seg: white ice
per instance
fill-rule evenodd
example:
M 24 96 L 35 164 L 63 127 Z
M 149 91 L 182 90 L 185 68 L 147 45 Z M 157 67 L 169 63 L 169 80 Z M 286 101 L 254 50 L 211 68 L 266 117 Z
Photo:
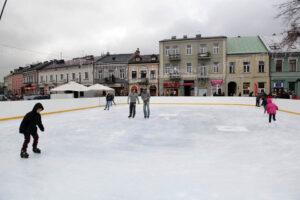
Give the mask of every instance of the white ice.
M 39 155 L 32 153 L 31 148 L 32 140 L 28 149 L 30 155 L 29 159 L 20 159 L 19 154 L 23 139 L 22 135 L 18 134 L 18 128 L 21 120 L 0 121 L 0 200 L 68 200 L 98 199 L 105 200 L 209 200 L 213 199 L 228 200 L 300 200 L 300 145 L 299 116 L 278 111 L 277 118 L 278 123 L 268 126 L 268 118 L 261 108 L 233 106 L 152 105 L 150 119 L 143 119 L 142 105 L 138 105 L 136 119 L 128 119 L 128 106 L 124 105 L 113 107 L 109 112 L 99 108 L 42 116 L 46 132 L 39 132 L 40 138 L 39 146 L 43 153 Z

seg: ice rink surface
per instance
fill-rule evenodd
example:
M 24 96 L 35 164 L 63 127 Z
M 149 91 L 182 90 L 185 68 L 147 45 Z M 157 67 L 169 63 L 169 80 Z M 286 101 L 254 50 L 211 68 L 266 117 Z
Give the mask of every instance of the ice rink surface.
M 40 138 L 39 146 L 42 151 L 41 155 L 33 154 L 31 150 L 32 139 L 28 151 L 30 155 L 28 160 L 19 158 L 20 149 L 23 141 L 23 136 L 17 133 L 21 119 L 0 122 L 0 200 L 6 200 L 68 200 L 98 199 L 107 200 L 209 200 L 213 199 L 228 200 L 300 200 L 300 116 L 281 112 L 277 113 L 277 125 L 268 126 L 268 119 L 261 108 L 237 106 L 155 105 L 151 105 L 151 114 L 150 119 L 143 119 L 142 105 L 138 105 L 136 119 L 128 119 L 128 105 L 112 107 L 109 112 L 99 108 L 42 116 L 46 132 L 39 132 Z

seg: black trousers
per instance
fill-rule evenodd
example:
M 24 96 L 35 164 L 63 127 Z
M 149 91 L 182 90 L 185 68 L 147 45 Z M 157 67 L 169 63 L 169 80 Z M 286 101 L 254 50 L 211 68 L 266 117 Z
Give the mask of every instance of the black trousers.
M 272 115 L 273 117 L 273 121 L 276 121 L 275 116 L 277 114 L 269 114 L 269 123 L 271 123 Z
M 24 142 L 21 150 L 25 152 L 27 151 L 27 147 L 30 142 L 30 136 L 32 136 L 34 141 L 33 142 L 33 148 L 37 148 L 38 142 L 39 137 L 37 133 L 33 134 L 24 134 Z
M 256 100 L 256 106 L 259 107 L 260 107 L 260 100 Z
M 136 103 L 134 102 L 135 103 L 131 102 L 130 105 L 129 113 L 130 111 L 129 117 L 133 117 L 134 118 L 135 117 L 136 109 Z

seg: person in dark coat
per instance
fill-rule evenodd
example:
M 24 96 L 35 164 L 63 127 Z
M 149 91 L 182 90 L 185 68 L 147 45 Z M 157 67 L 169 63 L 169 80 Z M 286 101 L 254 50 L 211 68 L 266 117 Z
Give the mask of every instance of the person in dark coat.
M 258 95 L 257 93 L 256 100 L 256 106 L 259 107 L 260 107 L 260 100 L 262 96 L 260 93 Z
M 24 142 L 22 147 L 20 156 L 23 158 L 28 158 L 29 156 L 27 152 L 27 147 L 30 141 L 30 136 L 32 136 L 34 140 L 33 143 L 33 152 L 36 153 L 41 153 L 41 149 L 37 148 L 38 142 L 39 137 L 37 131 L 37 125 L 41 131 L 44 131 L 44 127 L 42 123 L 41 118 L 40 112 L 44 109 L 41 103 L 36 103 L 31 112 L 27 113 L 23 119 L 20 125 L 19 132 L 24 135 Z
M 263 100 L 261 105 L 264 107 L 264 115 L 266 113 L 267 99 L 267 97 L 265 96 L 262 97 Z
M 106 97 L 106 105 L 104 110 L 109 110 L 109 108 L 111 105 L 112 97 L 110 93 L 108 93 Z

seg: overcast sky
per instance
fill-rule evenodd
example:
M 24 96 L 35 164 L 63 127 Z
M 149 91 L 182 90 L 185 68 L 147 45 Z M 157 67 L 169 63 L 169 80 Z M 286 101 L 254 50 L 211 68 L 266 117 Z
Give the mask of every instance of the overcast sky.
M 274 18 L 278 11 L 275 5 L 285 0 L 154 0 L 42 0 L 8 0 L 4 13 L 0 22 L 0 82 L 4 81 L 3 76 L 9 73 L 12 69 L 36 62 L 60 58 L 60 52 L 65 60 L 85 55 L 99 55 L 104 52 L 117 53 L 132 53 L 139 47 L 142 54 L 158 53 L 158 41 L 175 35 L 179 37 L 186 35 L 192 37 L 198 34 L 205 36 L 211 36 L 224 35 L 229 37 L 236 36 L 270 35 L 274 33 L 281 33 L 286 28 L 280 20 Z M 0 8 L 2 8 L 4 0 L 0 0 Z

